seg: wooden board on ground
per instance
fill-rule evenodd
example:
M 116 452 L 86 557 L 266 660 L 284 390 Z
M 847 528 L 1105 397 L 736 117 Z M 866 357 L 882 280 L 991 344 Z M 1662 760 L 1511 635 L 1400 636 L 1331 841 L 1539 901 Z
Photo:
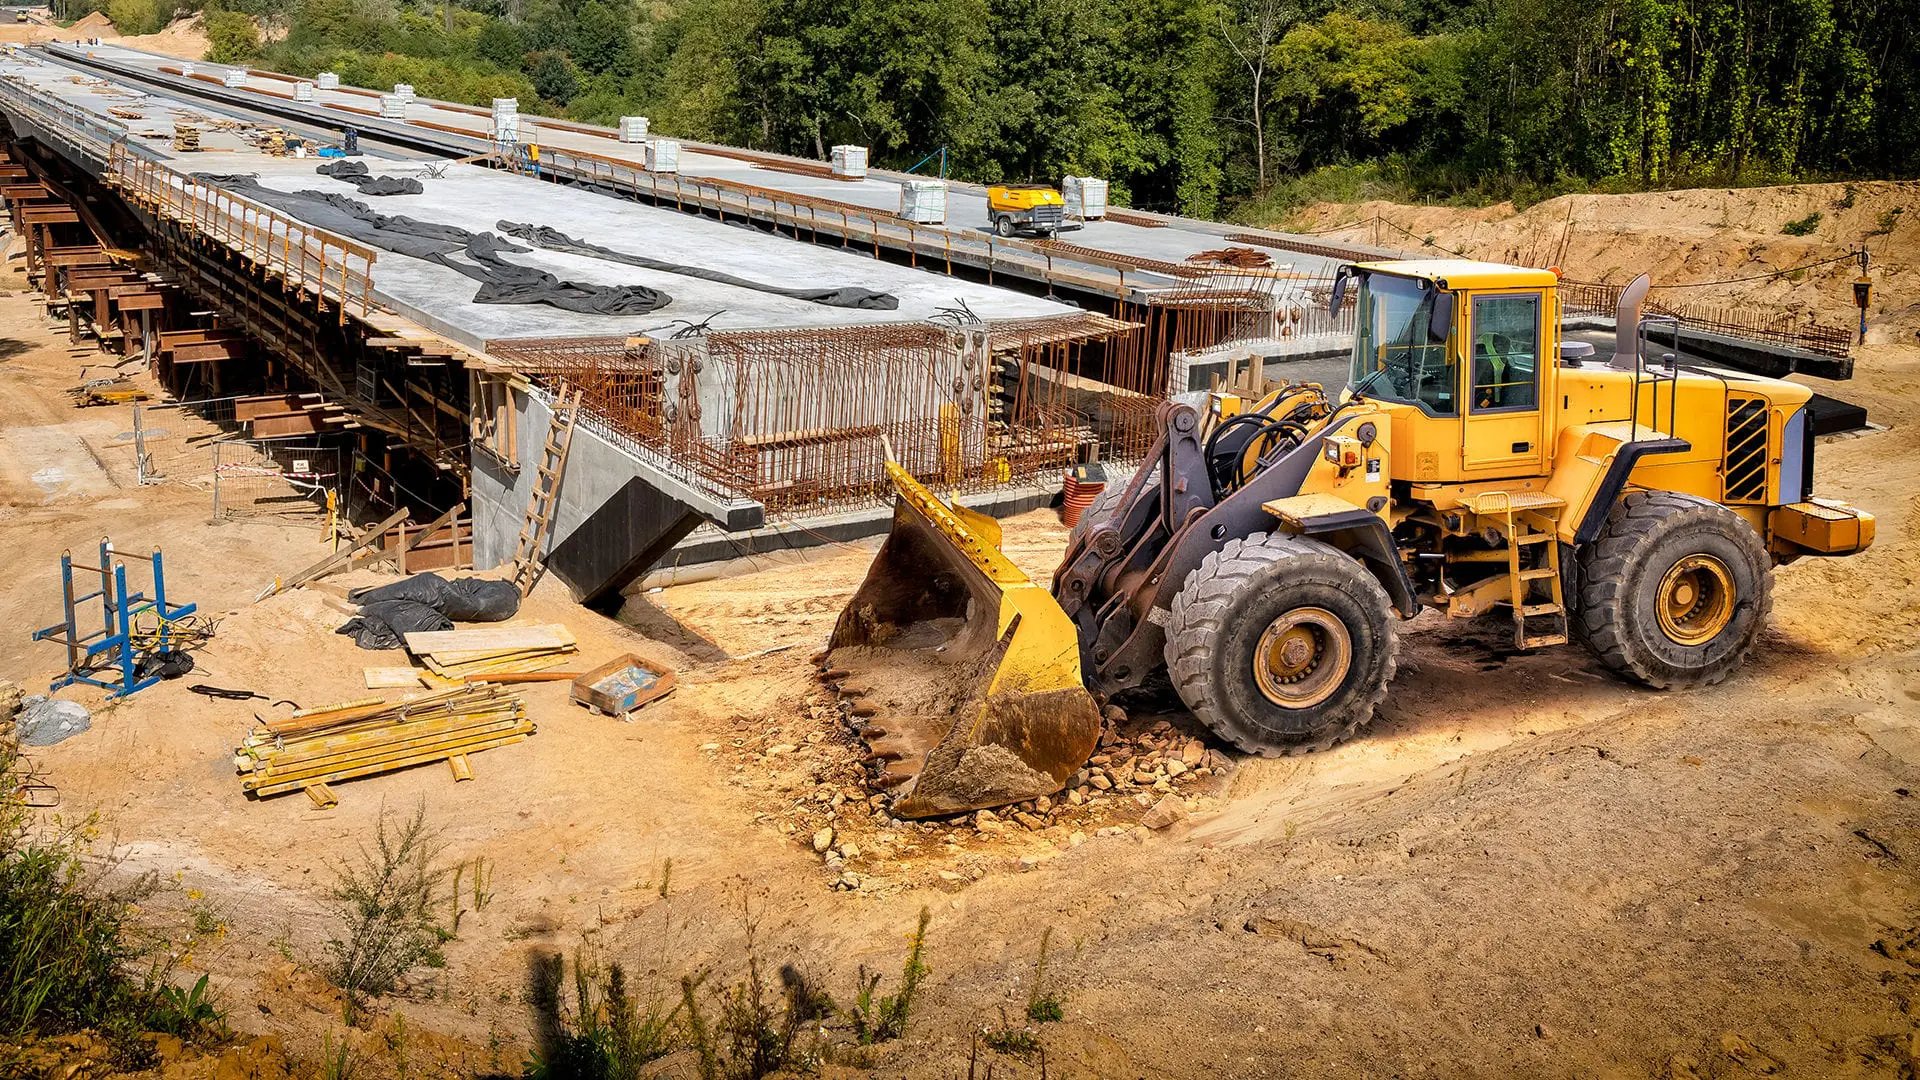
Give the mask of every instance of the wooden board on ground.
M 410 666 L 377 666 L 363 668 L 363 678 L 367 689 L 390 689 L 397 688 L 416 689 L 421 686 L 420 671 Z
M 560 649 L 576 645 L 573 636 L 562 623 L 537 625 L 505 626 L 466 630 L 418 632 L 405 635 L 407 649 L 414 654 L 477 653 L 502 652 L 535 649 Z

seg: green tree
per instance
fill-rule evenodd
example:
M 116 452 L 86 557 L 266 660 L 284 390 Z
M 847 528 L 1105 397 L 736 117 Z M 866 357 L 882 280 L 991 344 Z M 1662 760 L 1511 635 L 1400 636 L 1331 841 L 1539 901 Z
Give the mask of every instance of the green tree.
M 543 52 L 531 58 L 530 76 L 534 89 L 540 97 L 564 106 L 580 92 L 580 82 L 577 71 L 572 63 L 564 54 L 556 52 Z
M 209 10 L 204 17 L 204 27 L 209 42 L 205 58 L 212 62 L 224 64 L 237 64 L 249 61 L 258 51 L 260 40 L 258 26 L 252 17 L 236 11 L 222 10 Z

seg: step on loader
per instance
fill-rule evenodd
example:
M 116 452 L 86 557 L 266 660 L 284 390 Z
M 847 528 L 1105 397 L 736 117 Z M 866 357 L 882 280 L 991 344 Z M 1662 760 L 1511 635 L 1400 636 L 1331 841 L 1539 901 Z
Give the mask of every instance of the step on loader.
M 1460 260 L 1351 264 L 1337 275 L 1330 303 L 1337 312 L 1353 291 L 1357 326 L 1348 385 L 1336 400 L 1315 384 L 1284 384 L 1256 399 L 1214 393 L 1160 404 L 1157 442 L 1127 483 L 1112 483 L 1076 526 L 1048 591 L 1004 559 L 992 519 L 941 502 L 897 465 L 888 465 L 898 496 L 893 533 L 835 629 L 824 662 L 829 680 L 846 692 L 895 815 L 916 818 L 990 807 L 1057 791 L 1094 749 L 1101 702 L 1164 671 L 1184 704 L 1223 741 L 1267 756 L 1330 747 L 1370 721 L 1396 670 L 1395 623 L 1431 609 L 1462 619 L 1506 613 L 1518 651 L 1581 642 L 1618 675 L 1660 689 L 1722 681 L 1746 658 L 1770 610 L 1772 569 L 1804 557 L 1859 553 L 1873 541 L 1873 515 L 1813 493 L 1813 448 L 1806 386 L 1647 356 L 1644 275 L 1622 295 L 1615 354 L 1595 360 L 1590 346 L 1563 342 L 1554 272 Z

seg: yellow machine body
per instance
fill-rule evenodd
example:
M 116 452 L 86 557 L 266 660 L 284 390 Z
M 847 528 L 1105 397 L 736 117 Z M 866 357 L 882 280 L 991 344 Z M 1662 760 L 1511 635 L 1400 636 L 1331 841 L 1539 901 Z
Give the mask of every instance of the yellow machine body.
M 1587 359 L 1563 344 L 1556 274 L 1536 269 L 1441 259 L 1348 266 L 1333 291 L 1338 306 L 1350 274 L 1361 279 L 1350 384 L 1336 403 L 1317 384 L 1278 384 L 1257 397 L 1214 393 L 1203 410 L 1176 400 L 1159 405 L 1157 447 L 1113 503 L 1090 508 L 1047 590 L 1004 558 L 993 519 L 942 502 L 894 462 L 886 466 L 897 495 L 893 529 L 860 589 L 837 622 L 825 659 L 901 816 L 924 818 L 1055 793 L 1095 748 L 1101 723 L 1096 701 L 1166 669 L 1194 712 L 1237 745 L 1263 754 L 1333 744 L 1365 723 L 1392 672 L 1387 626 L 1359 609 L 1336 627 L 1327 607 L 1366 592 L 1407 619 L 1428 607 L 1465 619 L 1507 609 L 1520 650 L 1570 641 L 1575 607 L 1593 616 L 1582 636 L 1617 671 L 1657 686 L 1722 676 L 1745 656 L 1746 643 L 1724 648 L 1704 675 L 1621 651 L 1620 634 L 1666 632 L 1668 650 L 1751 639 L 1767 607 L 1766 563 L 1863 551 L 1875 537 L 1872 514 L 1812 493 L 1811 391 L 1794 383 L 1708 367 L 1646 362 L 1637 310 L 1621 322 L 1627 352 Z M 1658 566 L 1624 556 L 1621 510 L 1656 497 L 1655 512 L 1710 517 L 1726 542 L 1708 550 L 1683 537 Z M 1564 554 L 1653 600 L 1616 620 L 1606 593 L 1582 602 Z M 1350 583 L 1294 609 L 1261 607 L 1338 572 Z M 1220 665 L 1241 655 L 1212 642 L 1231 639 L 1254 657 L 1257 692 Z M 1325 662 L 1340 681 L 1318 699 L 1297 687 Z M 1255 647 L 1233 636 L 1260 609 L 1259 624 L 1285 628 Z

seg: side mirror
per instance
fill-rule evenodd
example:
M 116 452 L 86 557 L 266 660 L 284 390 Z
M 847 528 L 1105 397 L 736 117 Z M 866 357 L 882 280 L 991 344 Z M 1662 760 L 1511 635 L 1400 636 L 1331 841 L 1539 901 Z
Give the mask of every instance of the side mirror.
M 1329 306 L 1329 317 L 1337 318 L 1344 303 L 1352 269 L 1350 266 L 1341 266 L 1337 272 L 1332 285 Z
M 1449 337 L 1454 316 L 1454 295 L 1444 290 L 1436 290 L 1429 325 L 1429 341 L 1444 342 Z

